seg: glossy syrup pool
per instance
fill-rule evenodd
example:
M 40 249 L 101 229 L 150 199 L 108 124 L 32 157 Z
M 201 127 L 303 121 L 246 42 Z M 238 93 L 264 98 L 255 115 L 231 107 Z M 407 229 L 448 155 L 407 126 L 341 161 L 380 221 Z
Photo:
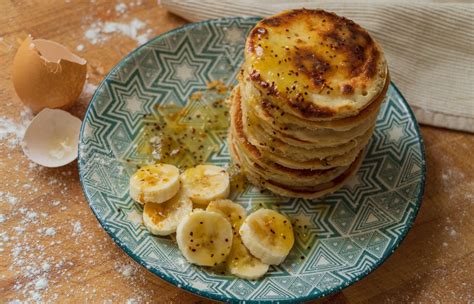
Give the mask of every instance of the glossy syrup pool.
M 150 163 L 166 163 L 176 165 L 181 171 L 208 162 L 209 158 L 221 151 L 223 142 L 225 142 L 228 128 L 230 124 L 229 105 L 226 101 L 232 88 L 219 81 L 209 82 L 205 90 L 194 92 L 184 106 L 159 104 L 154 108 L 159 115 L 147 114 L 143 115 L 144 125 L 139 135 L 138 144 L 136 148 L 138 154 L 146 156 L 142 163 L 137 163 L 137 168 Z M 242 191 L 246 185 L 246 180 L 235 165 L 226 162 L 225 166 L 231 178 L 231 192 Z
M 140 135 L 142 144 L 137 147 L 137 153 L 149 155 L 149 159 L 157 163 L 167 163 L 175 165 L 182 170 L 204 163 L 210 155 L 218 149 L 212 142 L 212 135 L 220 131 L 225 132 L 229 125 L 229 111 L 226 101 L 229 89 L 220 83 L 210 83 L 207 90 L 194 92 L 184 107 L 173 105 L 158 105 L 154 108 L 160 115 L 160 120 L 153 120 L 153 114 L 147 114 L 143 117 L 146 121 Z

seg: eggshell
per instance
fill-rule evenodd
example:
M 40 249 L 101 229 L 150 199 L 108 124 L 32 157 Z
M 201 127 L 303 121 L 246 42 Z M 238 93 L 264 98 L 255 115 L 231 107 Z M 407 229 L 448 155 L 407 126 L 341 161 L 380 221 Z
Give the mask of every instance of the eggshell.
M 45 109 L 36 115 L 27 128 L 23 138 L 22 147 L 25 154 L 29 159 L 38 164 L 47 167 L 59 167 L 68 164 L 77 158 L 78 152 L 78 143 L 81 124 L 81 120 L 65 111 L 57 109 Z
M 36 113 L 45 108 L 66 108 L 72 105 L 81 93 L 86 78 L 87 66 L 87 61 L 75 55 L 63 46 L 55 42 L 42 39 L 33 39 L 30 35 L 20 46 L 14 58 L 12 70 L 12 78 L 15 90 L 22 101 Z

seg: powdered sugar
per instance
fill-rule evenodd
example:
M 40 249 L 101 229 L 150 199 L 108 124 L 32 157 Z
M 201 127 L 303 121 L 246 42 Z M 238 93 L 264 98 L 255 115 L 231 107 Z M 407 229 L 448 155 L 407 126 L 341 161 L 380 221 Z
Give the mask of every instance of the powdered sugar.
M 88 29 L 86 30 L 84 35 L 87 40 L 92 44 L 101 44 L 105 42 L 109 39 L 111 34 L 117 33 L 128 37 L 136 41 L 140 45 L 147 41 L 151 32 L 151 29 L 145 31 L 144 29 L 146 25 L 144 22 L 138 19 L 134 18 L 130 22 L 126 23 L 116 22 L 105 22 L 99 21 L 92 23 Z
M 35 283 L 35 289 L 38 290 L 39 290 L 47 288 L 48 284 L 48 280 L 44 277 L 40 277 L 42 278 L 37 279 Z
M 73 224 L 73 231 L 74 235 L 81 234 L 82 232 L 82 226 L 81 222 L 77 221 Z
M 127 5 L 124 3 L 118 3 L 115 7 L 115 11 L 120 14 L 122 14 L 126 12 L 127 10 Z
M 8 192 L 0 192 L 0 201 L 4 201 L 9 203 L 10 205 L 14 205 L 18 202 L 18 198 L 16 197 L 12 194 Z
M 54 228 L 50 227 L 48 229 L 47 227 L 44 231 L 44 234 L 48 236 L 54 236 L 56 234 L 56 230 Z
M 118 262 L 116 262 L 114 266 L 115 266 L 115 270 L 125 277 L 129 277 L 134 276 L 138 269 L 131 264 L 122 264 Z
M 25 109 L 21 111 L 19 121 L 14 120 L 10 118 L 4 117 L 0 117 L 0 141 L 6 141 L 9 148 L 14 148 L 21 141 L 28 125 L 32 118 L 32 114 L 29 109 L 25 108 Z

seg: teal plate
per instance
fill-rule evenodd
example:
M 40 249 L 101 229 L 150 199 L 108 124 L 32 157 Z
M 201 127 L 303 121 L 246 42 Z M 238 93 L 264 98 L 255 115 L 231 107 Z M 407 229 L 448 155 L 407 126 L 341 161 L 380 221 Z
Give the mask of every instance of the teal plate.
M 243 59 L 243 47 L 246 35 L 258 19 L 254 18 L 226 18 L 187 25 L 157 37 L 134 51 L 119 63 L 99 86 L 89 106 L 82 126 L 79 147 L 79 171 L 84 194 L 100 223 L 118 245 L 136 261 L 158 276 L 179 287 L 205 297 L 225 301 L 272 302 L 299 302 L 321 297 L 340 290 L 361 279 L 381 264 L 399 245 L 411 227 L 421 204 L 425 180 L 425 160 L 423 142 L 414 116 L 407 103 L 392 83 L 378 118 L 374 135 L 367 147 L 364 161 L 356 175 L 340 190 L 321 199 L 311 200 L 282 198 L 250 186 L 239 192 L 231 192 L 231 198 L 251 211 L 262 205 L 277 209 L 299 223 L 295 227 L 297 235 L 294 247 L 283 264 L 272 267 L 262 280 L 248 281 L 192 265 L 186 262 L 172 238 L 151 236 L 141 223 L 142 208 L 131 200 L 128 193 L 128 182 L 136 167 L 150 159 L 149 153 L 140 153 L 139 148 L 143 143 L 142 129 L 146 126 L 147 120 L 158 121 L 163 115 L 157 105 L 171 105 L 185 108 L 192 118 L 212 112 L 211 98 L 193 103 L 188 101 L 194 92 L 205 90 L 208 82 L 219 79 L 229 85 L 233 83 Z M 225 166 L 231 161 L 225 139 L 226 129 L 222 128 L 209 132 L 204 162 Z M 188 119 L 186 123 L 199 127 L 201 120 Z M 176 159 L 177 166 L 186 160 L 182 157 Z

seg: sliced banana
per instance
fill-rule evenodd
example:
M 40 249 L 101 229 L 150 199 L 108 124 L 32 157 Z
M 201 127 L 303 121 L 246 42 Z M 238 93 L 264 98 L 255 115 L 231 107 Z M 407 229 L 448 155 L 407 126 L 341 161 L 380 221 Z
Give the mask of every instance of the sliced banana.
M 177 194 L 180 188 L 179 171 L 175 166 L 167 164 L 156 164 L 152 165 L 148 165 L 141 168 L 130 178 L 130 196 L 136 201 L 143 204 L 148 202 L 157 203 L 162 203 L 170 199 Z
M 234 234 L 234 238 L 237 235 L 241 225 L 245 219 L 247 215 L 245 210 L 242 206 L 231 201 L 232 200 L 225 199 L 213 201 L 208 205 L 206 209 L 207 211 L 216 212 L 221 214 L 231 223 Z
M 239 236 L 233 238 L 233 241 L 231 251 L 226 261 L 227 268 L 229 272 L 238 277 L 251 280 L 257 279 L 264 275 L 269 269 L 269 265 L 262 262 L 262 261 L 251 255 Z
M 273 210 L 267 209 L 260 209 L 248 216 L 242 225 L 239 231 L 241 237 L 244 244 L 248 249 L 252 255 L 256 257 L 266 264 L 277 265 L 283 262 L 290 251 L 294 243 L 294 236 L 292 226 L 289 220 L 281 214 Z
M 149 231 L 151 233 L 157 235 L 168 235 L 175 232 L 181 220 L 192 211 L 192 201 L 180 191 L 174 197 L 167 201 L 160 204 L 148 202 L 145 204 L 143 212 L 143 221 L 145 226 Z
M 186 259 L 191 263 L 203 266 L 214 266 L 226 260 L 231 248 L 233 236 L 232 228 L 230 223 L 222 214 L 214 212 L 206 211 L 200 209 L 196 209 L 186 216 L 178 225 L 176 233 L 176 238 L 179 248 Z
M 193 202 L 197 204 L 207 204 L 214 200 L 226 198 L 229 194 L 230 188 L 229 175 L 222 167 L 211 165 L 199 165 L 197 166 L 186 170 L 181 176 L 181 180 L 183 187 Z
M 258 259 L 251 255 L 243 243 L 238 232 L 246 217 L 246 210 L 240 205 L 235 203 L 227 199 L 225 200 L 221 200 L 213 201 L 208 205 L 206 210 L 209 211 L 220 213 L 225 216 L 232 226 L 234 237 L 233 235 L 232 247 L 229 255 L 226 260 L 226 266 L 230 273 L 241 278 L 248 279 L 257 279 L 262 276 L 268 271 L 269 265 L 263 263 Z

